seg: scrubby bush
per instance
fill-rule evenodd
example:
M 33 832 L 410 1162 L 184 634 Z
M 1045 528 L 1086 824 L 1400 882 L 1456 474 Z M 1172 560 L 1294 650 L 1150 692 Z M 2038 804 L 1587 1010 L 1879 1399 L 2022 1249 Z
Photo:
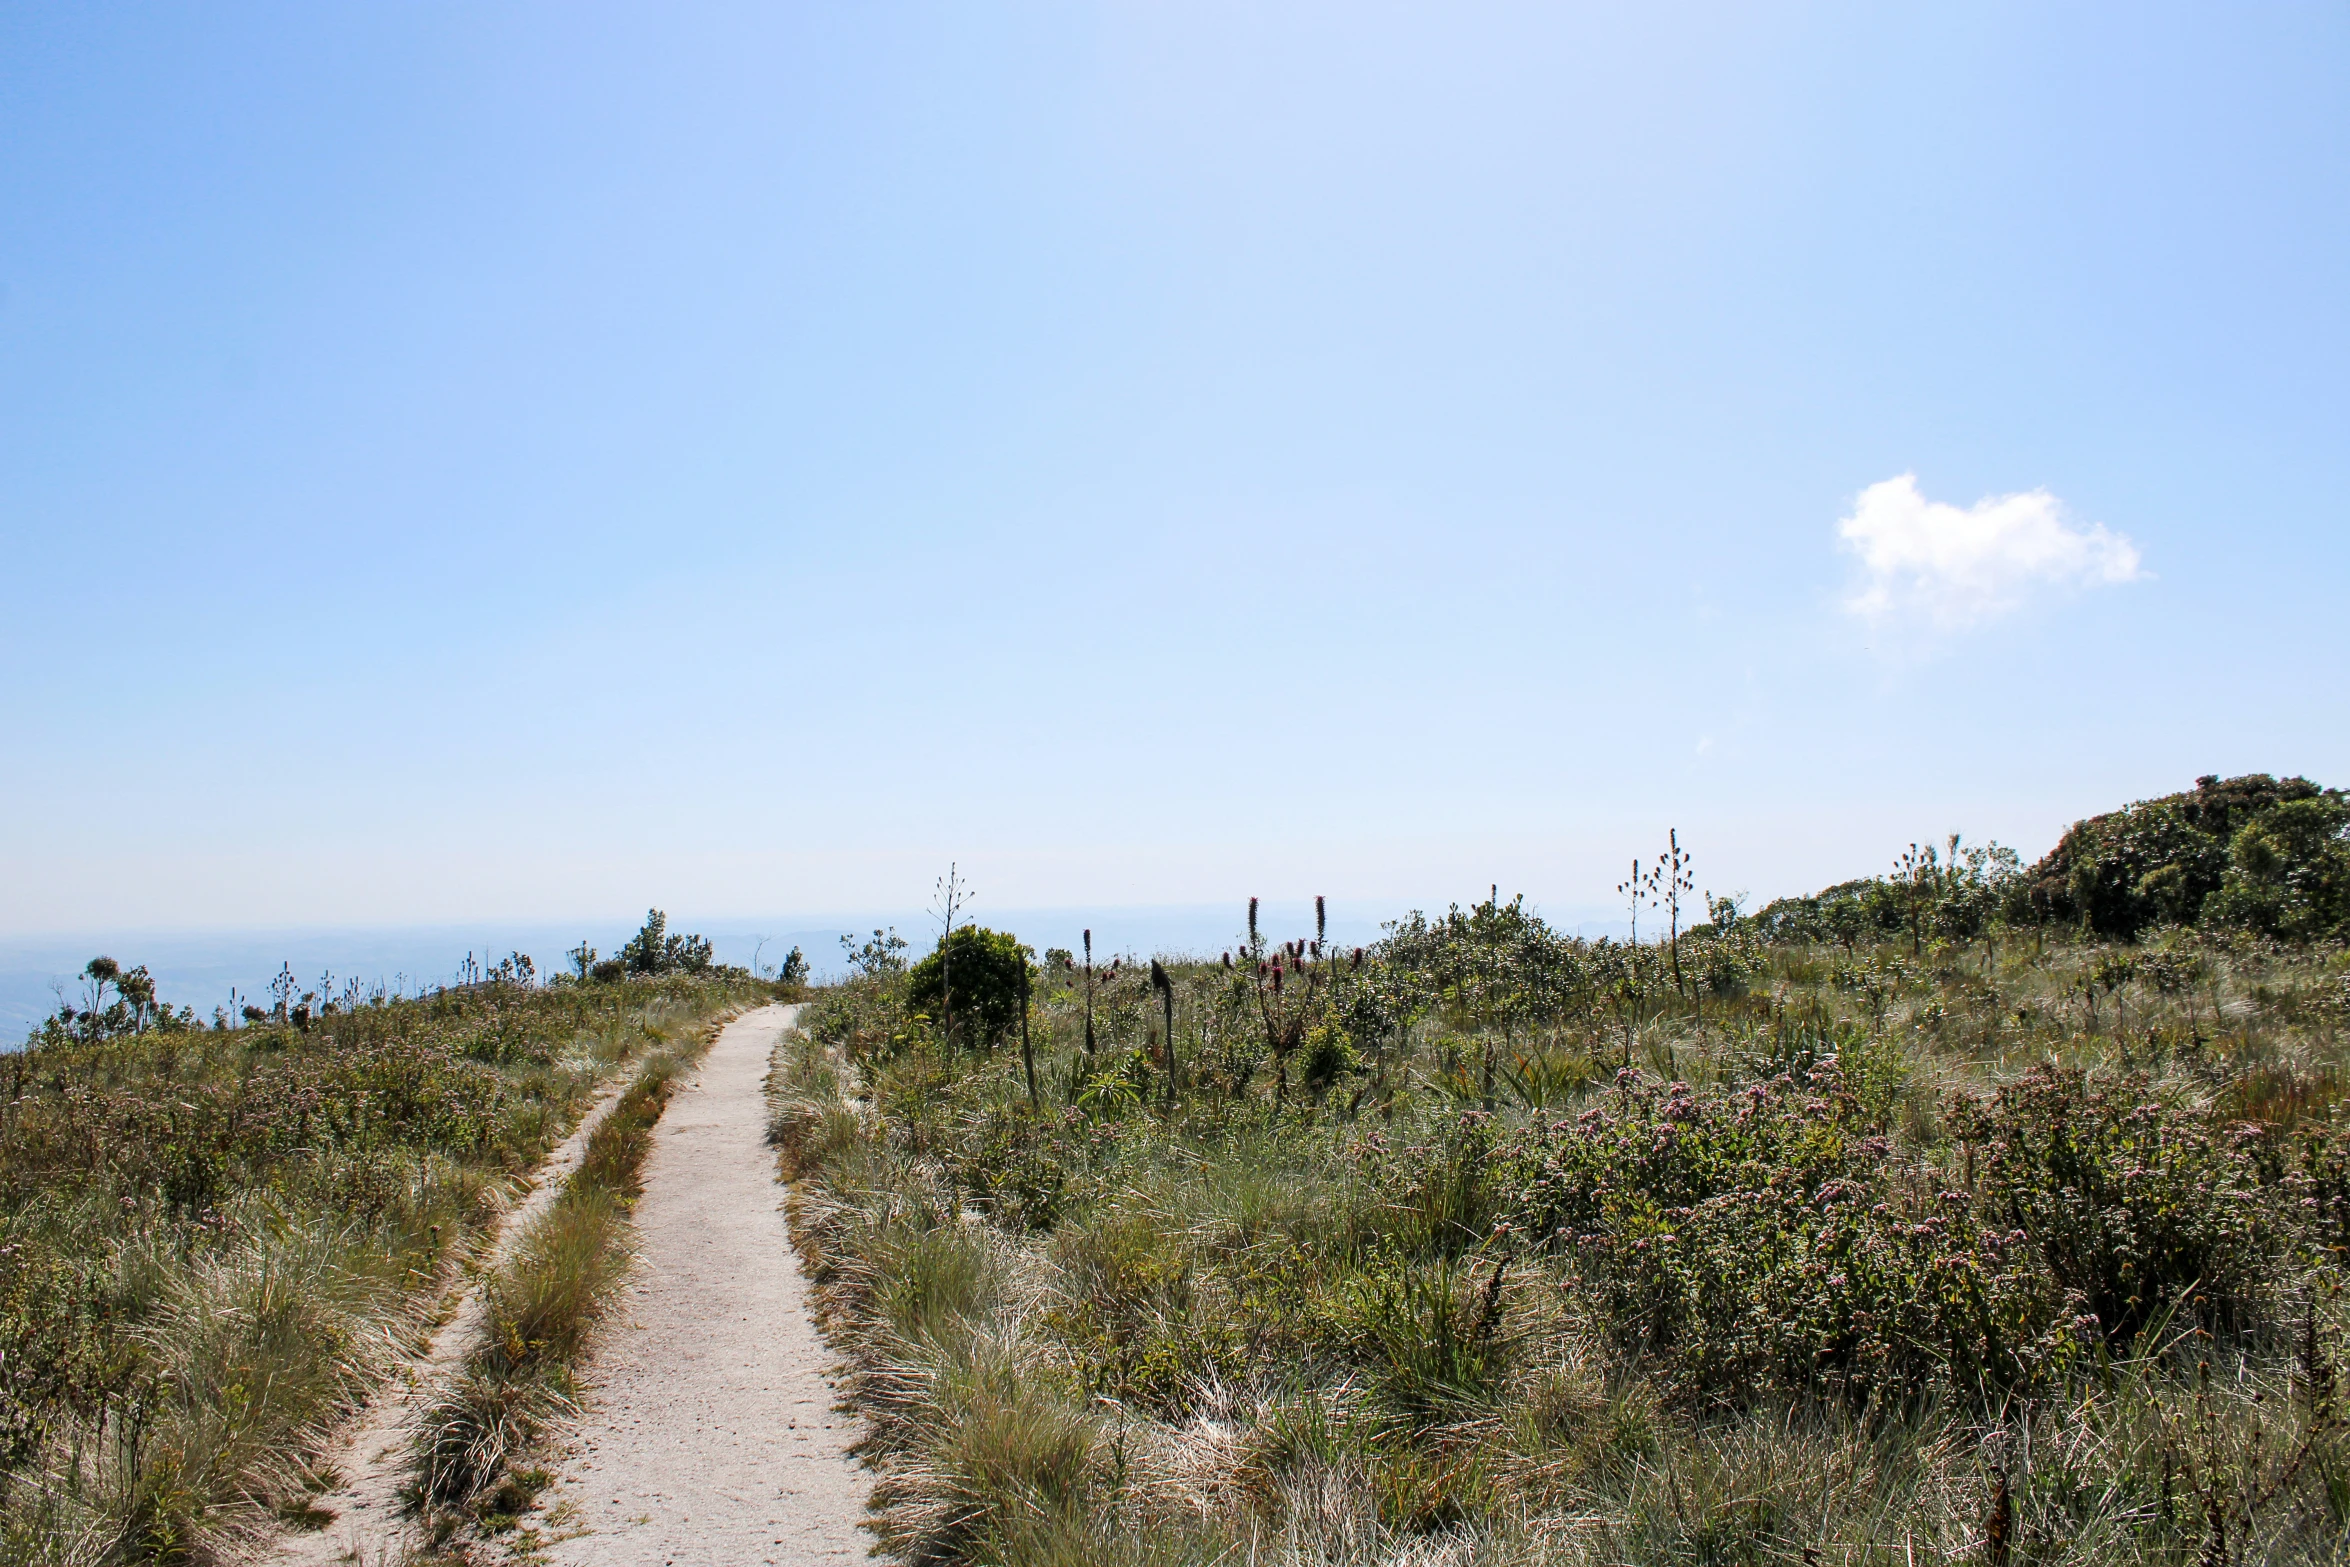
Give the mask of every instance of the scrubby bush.
M 1971 1200 L 1892 1160 L 1888 1128 L 1862 1104 L 1833 1056 L 1819 1060 L 1801 1080 L 1787 1075 L 1711 1095 L 1627 1073 L 1612 1098 L 1571 1122 L 1526 1131 L 1508 1151 L 1511 1216 L 1538 1244 L 1572 1259 L 1620 1341 L 1656 1358 L 1672 1395 L 1702 1404 L 1741 1403 L 1811 1388 L 1840 1388 L 1862 1398 L 1914 1396 L 1936 1390 L 1992 1399 L 2033 1388 L 2070 1365 L 2086 1326 L 2027 1242 Z
M 57 1046 L 75 1042 L 92 1043 L 153 1033 L 185 1033 L 197 1027 L 192 1007 L 173 1008 L 158 1001 L 155 982 L 143 964 L 126 970 L 112 957 L 101 956 L 91 959 L 83 971 L 84 1003 L 80 1008 L 64 1003 L 34 1030 L 31 1043 Z
M 2338 843 L 2343 795 L 2298 777 L 2278 780 L 2265 773 L 2226 779 L 2201 777 L 2193 791 L 2146 801 L 2076 823 L 2025 877 L 2023 903 L 2034 917 L 2081 924 L 2102 937 L 2130 940 L 2157 923 L 2193 925 L 2204 920 L 2207 905 L 2229 880 L 2234 846 L 2242 834 L 2288 810 L 2284 825 L 2248 840 L 2248 856 L 2258 867 L 2238 872 L 2239 886 L 2272 886 L 2326 856 L 2326 834 L 2301 830 L 2331 816 L 2333 840 Z M 2215 912 L 2229 922 L 2257 923 L 2256 911 L 2270 906 L 2256 896 Z
M 2227 872 L 2207 906 L 2214 921 L 2289 940 L 2304 941 L 2350 931 L 2350 799 L 2333 792 L 2284 802 L 2244 823 L 2229 843 Z
M 2276 1268 L 2295 1214 L 2283 1206 L 2282 1167 L 2265 1127 L 2221 1124 L 2159 1092 L 2141 1078 L 2094 1079 L 2082 1072 L 2040 1067 L 1984 1099 L 1963 1099 L 1952 1109 L 1952 1129 L 1970 1151 L 1978 1150 L 1979 1208 L 1994 1222 L 2010 1222 L 2032 1243 L 2054 1283 L 2081 1302 L 2105 1339 L 2118 1349 L 2151 1322 L 2184 1307 L 2241 1326 L 2279 1283 Z
M 989 1048 L 999 1043 L 1017 1028 L 1022 1003 L 1030 983 L 1030 951 L 1013 936 L 973 925 L 960 925 L 906 973 L 906 1003 L 945 1027 L 951 1018 L 953 1040 L 968 1047 Z
M 2350 796 L 2298 779 L 2256 774 L 2226 780 L 2205 776 L 2192 791 L 2145 801 L 2075 823 L 2043 860 L 2023 871 L 2012 853 L 1997 845 L 1914 846 L 1891 875 L 1852 880 L 1810 896 L 1776 899 L 1747 922 L 1773 942 L 1835 943 L 1849 949 L 1907 930 L 1915 951 L 1928 936 L 1967 941 L 2003 926 L 2076 925 L 2101 938 L 2130 941 L 2160 926 L 2235 928 L 2299 942 L 2350 933 Z
M 647 976 L 705 973 L 711 967 L 713 954 L 712 942 L 699 935 L 669 934 L 665 912 L 651 908 L 640 930 L 624 945 L 617 957 L 625 974 Z

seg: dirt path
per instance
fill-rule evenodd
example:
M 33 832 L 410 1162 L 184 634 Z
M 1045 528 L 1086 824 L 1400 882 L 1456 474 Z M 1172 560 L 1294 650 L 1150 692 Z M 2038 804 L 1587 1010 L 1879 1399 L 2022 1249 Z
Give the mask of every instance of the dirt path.
M 657 1129 L 634 1219 L 640 1261 L 620 1313 L 584 1379 L 585 1418 L 556 1456 L 557 1484 L 540 1497 L 541 1560 L 566 1567 L 741 1567 L 849 1562 L 864 1558 L 871 1539 L 859 1530 L 868 1482 L 846 1451 L 855 1434 L 823 1372 L 833 1359 L 813 1328 L 765 1133 L 764 1083 L 772 1050 L 798 1009 L 771 1005 L 732 1022 L 671 1101 Z
M 414 1545 L 412 1520 L 404 1515 L 399 1493 L 408 1476 L 405 1462 L 413 1435 L 411 1421 L 424 1398 L 455 1375 L 466 1351 L 479 1335 L 484 1307 L 476 1283 L 466 1283 L 452 1313 L 384 1386 L 326 1460 L 341 1480 L 312 1501 L 334 1519 L 317 1533 L 284 1533 L 227 1551 L 232 1558 L 277 1567 L 319 1567 L 356 1562 L 368 1565 L 402 1560 Z M 576 1128 L 537 1171 L 533 1188 L 501 1219 L 494 1243 L 480 1261 L 475 1279 L 488 1276 L 581 1162 L 589 1135 L 628 1086 L 632 1073 L 622 1073 L 581 1119 Z

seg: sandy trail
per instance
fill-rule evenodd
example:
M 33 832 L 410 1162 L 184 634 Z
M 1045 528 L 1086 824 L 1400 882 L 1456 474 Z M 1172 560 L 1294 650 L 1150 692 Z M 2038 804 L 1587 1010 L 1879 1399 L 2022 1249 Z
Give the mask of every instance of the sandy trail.
M 312 1501 L 334 1518 L 325 1529 L 310 1533 L 281 1532 L 225 1553 L 231 1558 L 276 1567 L 326 1567 L 330 1564 L 388 1562 L 403 1559 L 416 1545 L 414 1520 L 406 1515 L 399 1493 L 408 1478 L 406 1460 L 414 1435 L 414 1420 L 431 1393 L 453 1378 L 480 1332 L 485 1310 L 478 1282 L 492 1273 L 582 1160 L 590 1134 L 633 1079 L 633 1072 L 619 1074 L 535 1175 L 533 1188 L 501 1219 L 495 1238 L 450 1314 L 380 1390 L 324 1460 L 341 1481 Z
M 770 1005 L 728 1024 L 691 1078 L 681 1083 L 657 1126 L 634 1219 L 639 1261 L 627 1295 L 583 1379 L 584 1417 L 555 1456 L 557 1483 L 540 1497 L 541 1560 L 566 1567 L 739 1567 L 849 1562 L 866 1556 L 871 1539 L 860 1531 L 868 1482 L 847 1450 L 857 1434 L 823 1373 L 833 1358 L 814 1330 L 797 1259 L 789 1243 L 766 1125 L 763 1085 L 773 1048 L 799 1009 Z

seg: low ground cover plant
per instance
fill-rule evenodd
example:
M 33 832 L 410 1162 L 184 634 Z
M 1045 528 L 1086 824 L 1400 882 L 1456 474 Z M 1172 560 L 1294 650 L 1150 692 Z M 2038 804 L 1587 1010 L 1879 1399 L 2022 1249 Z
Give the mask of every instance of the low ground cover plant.
M 0 1561 L 93 1563 L 188 1560 L 279 1512 L 300 1523 L 324 1524 L 307 1502 L 323 1478 L 308 1467 L 323 1431 L 373 1379 L 508 1194 L 577 1119 L 603 1078 L 675 1030 L 758 988 L 739 972 L 544 986 L 513 960 L 422 998 L 304 993 L 289 981 L 269 1006 L 209 1028 L 156 1002 L 142 972 L 105 963 L 105 990 L 45 1026 L 26 1049 L 0 1058 Z
M 1032 966 L 1027 1040 L 944 1037 L 891 961 L 823 991 L 773 1077 L 773 1140 L 797 1189 L 793 1219 L 881 1470 L 881 1540 L 909 1562 L 2224 1562 L 2341 1560 L 2350 1540 L 2350 1454 L 2341 1405 L 2345 1218 L 2344 950 L 2205 911 L 2115 942 L 2013 895 L 2029 871 L 1962 846 L 1819 905 L 1884 906 L 1884 920 L 1806 930 L 1711 899 L 1708 922 L 1659 921 L 1662 942 L 1577 941 L 1500 897 L 1399 923 L 1361 952 L 1237 917 L 1233 949 L 1198 961 L 1050 958 Z

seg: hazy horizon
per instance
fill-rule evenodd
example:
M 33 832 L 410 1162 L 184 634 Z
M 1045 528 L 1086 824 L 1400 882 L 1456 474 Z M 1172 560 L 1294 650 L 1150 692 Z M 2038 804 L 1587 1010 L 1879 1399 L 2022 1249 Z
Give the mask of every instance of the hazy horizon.
M 233 984 L 247 1000 L 260 996 L 282 963 L 309 989 L 324 971 L 368 983 L 404 977 L 408 991 L 449 983 L 467 954 L 486 963 L 518 951 L 531 957 L 542 980 L 568 967 L 565 953 L 583 939 L 609 957 L 635 931 L 640 916 L 574 921 L 482 921 L 467 925 L 71 933 L 50 937 L 0 937 L 0 1048 L 11 1047 L 57 1004 L 53 986 L 74 997 L 79 967 L 101 952 L 124 963 L 148 965 L 167 1003 L 193 1006 L 204 1021 Z M 1052 946 L 1080 951 L 1083 931 L 1092 929 L 1097 957 L 1212 956 L 1234 945 L 1246 923 L 1246 901 L 1236 904 L 1114 908 L 974 909 L 972 922 L 1014 932 L 1040 954 Z M 915 908 L 712 920 L 670 910 L 670 930 L 709 936 L 719 963 L 775 966 L 797 944 L 819 980 L 847 972 L 839 936 L 863 939 L 876 929 L 894 929 L 916 954 L 934 941 L 940 925 L 932 912 Z M 1344 946 L 1377 940 L 1381 924 L 1419 907 L 1437 913 L 1443 904 L 1332 909 L 1329 938 Z M 1313 928 L 1312 900 L 1267 900 L 1260 917 L 1269 940 L 1309 935 Z M 1585 935 L 1622 934 L 1623 914 L 1594 906 L 1546 910 L 1556 924 Z

